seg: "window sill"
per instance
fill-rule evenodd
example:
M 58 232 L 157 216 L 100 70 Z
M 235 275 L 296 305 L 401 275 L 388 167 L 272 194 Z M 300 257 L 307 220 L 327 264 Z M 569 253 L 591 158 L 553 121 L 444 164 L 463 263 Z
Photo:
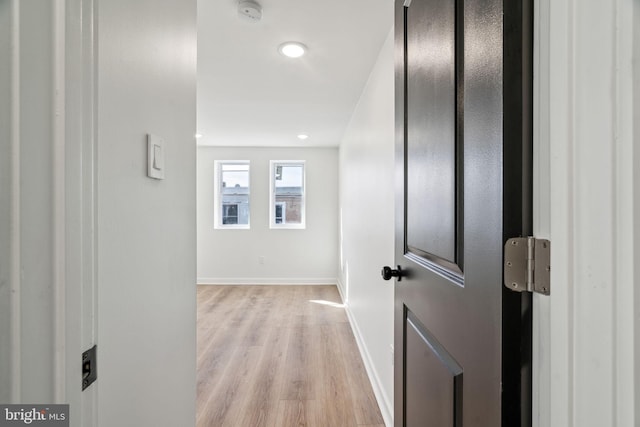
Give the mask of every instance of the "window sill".
M 306 227 L 304 224 L 288 225 L 277 225 L 271 224 L 269 228 L 272 229 L 298 229 L 298 230 L 302 229 L 306 229 Z
M 217 225 L 213 227 L 215 228 L 213 229 L 220 230 L 246 230 L 250 229 L 250 225 Z

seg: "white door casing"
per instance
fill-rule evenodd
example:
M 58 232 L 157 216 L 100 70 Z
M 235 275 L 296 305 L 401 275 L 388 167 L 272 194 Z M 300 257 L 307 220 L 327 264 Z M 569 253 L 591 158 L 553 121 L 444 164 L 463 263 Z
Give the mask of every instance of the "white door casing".
M 640 5 L 632 0 L 614 0 L 607 2 L 584 2 L 573 0 L 536 1 L 536 35 L 535 40 L 534 231 L 537 236 L 550 238 L 552 242 L 551 297 L 534 296 L 533 366 L 534 370 L 533 426 L 576 427 L 629 426 L 638 424 L 637 367 L 638 299 L 633 287 L 638 277 L 635 266 L 640 265 L 637 248 L 640 181 L 638 175 L 640 158 L 634 148 L 634 139 L 638 139 L 638 88 L 633 79 L 638 76 L 639 18 Z
M 97 207 L 97 71 L 97 16 L 95 0 L 66 0 L 66 9 L 64 14 L 65 32 L 65 108 L 65 150 L 64 154 L 65 170 L 65 222 L 66 290 L 64 303 L 66 308 L 66 382 L 68 386 L 66 393 L 67 402 L 76 410 L 71 419 L 72 425 L 93 427 L 97 425 L 97 388 L 95 384 L 82 391 L 81 354 L 97 343 Z
M 69 403 L 72 408 L 71 426 L 95 426 L 95 390 L 81 391 L 81 353 L 95 342 L 95 314 L 97 306 L 95 288 L 95 171 L 94 167 L 95 67 L 94 18 L 93 0 L 55 0 L 48 2 L 29 0 L 3 0 L 0 4 L 3 34 L 9 42 L 0 46 L 0 53 L 8 65 L 0 70 L 2 104 L 3 142 L 0 147 L 5 169 L 0 185 L 3 202 L 7 208 L 0 211 L 4 239 L 0 248 L 3 260 L 0 290 L 8 303 L 3 315 L 8 317 L 0 331 L 0 344 L 4 349 L 0 377 L 3 403 Z

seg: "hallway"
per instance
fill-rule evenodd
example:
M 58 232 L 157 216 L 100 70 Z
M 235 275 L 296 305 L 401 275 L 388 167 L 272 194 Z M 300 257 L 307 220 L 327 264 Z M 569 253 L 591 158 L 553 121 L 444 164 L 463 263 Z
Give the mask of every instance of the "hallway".
M 198 286 L 197 413 L 197 427 L 221 426 L 246 427 L 269 426 L 285 427 L 292 426 L 357 426 L 384 427 L 383 421 L 336 287 L 327 285 L 283 286 Z

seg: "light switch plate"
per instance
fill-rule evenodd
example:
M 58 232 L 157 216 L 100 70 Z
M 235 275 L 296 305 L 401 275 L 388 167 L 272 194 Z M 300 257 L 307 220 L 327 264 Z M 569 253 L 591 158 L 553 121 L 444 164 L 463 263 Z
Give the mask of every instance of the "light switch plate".
M 165 163 L 164 158 L 165 156 L 164 141 L 155 135 L 149 134 L 147 136 L 148 166 L 147 171 L 148 177 L 161 180 L 165 178 Z

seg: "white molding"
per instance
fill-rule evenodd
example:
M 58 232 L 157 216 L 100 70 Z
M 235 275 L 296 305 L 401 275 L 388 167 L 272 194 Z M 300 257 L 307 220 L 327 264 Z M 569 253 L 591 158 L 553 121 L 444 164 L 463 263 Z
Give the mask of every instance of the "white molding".
M 549 43 L 536 39 L 539 50 L 536 63 L 537 79 L 536 93 L 540 112 L 549 113 L 548 130 L 542 116 L 538 114 L 536 142 L 549 145 L 548 165 L 534 168 L 539 177 L 546 173 L 551 177 L 550 190 L 537 192 L 535 232 L 543 235 L 549 232 L 552 242 L 552 293 L 550 297 L 534 297 L 534 399 L 534 427 L 576 427 L 637 425 L 638 378 L 637 369 L 638 302 L 634 287 L 639 254 L 635 247 L 639 197 L 637 166 L 639 161 L 634 144 L 634 116 L 639 105 L 633 77 L 634 43 L 637 43 L 638 5 L 630 0 L 614 0 L 610 2 L 582 2 L 575 0 L 542 0 L 538 6 L 548 7 L 548 15 L 537 14 L 539 36 L 549 35 Z M 542 136 L 547 129 L 549 134 L 548 142 Z M 549 216 L 549 226 L 544 225 L 545 215 Z M 543 66 L 546 59 L 550 67 Z M 543 86 L 548 77 L 548 87 Z
M 63 305 L 56 302 L 55 313 L 64 323 L 65 336 L 61 337 L 66 348 L 64 380 L 66 384 L 65 403 L 69 404 L 74 415 L 71 420 L 72 426 L 97 426 L 97 383 L 82 392 L 80 385 L 82 380 L 78 362 L 81 353 L 96 344 L 97 317 L 96 238 L 97 193 L 96 166 L 96 119 L 97 111 L 96 68 L 96 12 L 93 0 L 64 0 L 64 46 L 57 51 L 54 60 L 64 60 L 64 86 L 58 91 L 64 95 L 64 109 L 57 116 L 64 119 L 64 158 L 54 160 L 54 172 L 63 171 L 62 182 L 56 183 L 56 190 L 64 191 L 64 219 L 64 282 Z
M 77 260 L 75 291 L 78 295 L 68 295 L 78 307 L 74 319 L 70 320 L 68 328 L 79 319 L 82 325 L 74 330 L 76 341 L 80 348 L 74 348 L 74 352 L 87 350 L 97 343 L 98 318 L 97 243 L 97 221 L 98 209 L 97 202 L 98 188 L 97 171 L 98 75 L 98 15 L 97 0 L 72 0 L 73 8 L 69 10 L 67 15 L 72 22 L 76 46 L 80 45 L 79 51 L 68 52 L 68 57 L 82 84 L 77 90 L 74 107 L 77 114 L 73 119 L 75 127 L 75 147 L 68 151 L 68 161 L 72 161 L 82 184 L 74 187 L 73 178 L 66 184 L 75 190 L 73 204 L 68 205 L 75 217 L 66 217 L 77 239 L 71 249 Z M 98 426 L 98 384 L 94 384 L 84 391 L 76 391 L 80 398 L 80 414 L 78 425 L 90 427 Z M 74 354 L 68 354 L 68 366 L 73 366 L 77 361 Z M 80 371 L 74 371 L 69 376 L 80 383 Z M 78 82 L 72 77 L 68 77 L 73 82 Z M 69 91 L 73 90 L 73 85 L 69 85 Z M 72 76 L 70 69 L 66 76 Z
M 11 392 L 12 403 L 19 403 L 21 399 L 21 374 L 22 370 L 21 357 L 22 342 L 21 337 L 22 330 L 21 325 L 21 238 L 20 179 L 20 84 L 20 0 L 11 0 L 12 16 L 12 26 L 11 91 L 11 158 L 12 172 L 11 195 L 11 318 L 11 365 L 12 369 Z
M 549 64 L 550 47 L 549 42 L 550 15 L 549 10 L 551 0 L 539 0 L 534 3 L 534 110 L 533 143 L 533 234 L 540 238 L 550 238 L 550 177 L 549 136 L 550 104 L 549 81 L 550 77 Z M 551 394 L 550 371 L 550 297 L 533 294 L 532 344 L 532 427 L 550 427 L 550 398 Z
M 573 395 L 574 391 L 573 361 L 574 353 L 574 339 L 572 335 L 575 313 L 572 294 L 574 285 L 573 266 L 573 185 L 570 179 L 574 172 L 571 157 L 574 142 L 573 137 L 574 123 L 571 124 L 573 56 L 571 49 L 573 39 L 572 0 L 550 1 L 550 16 L 554 16 L 549 25 L 550 43 L 549 47 L 550 75 L 549 81 L 550 139 L 550 172 L 552 189 L 549 196 L 551 237 L 553 248 L 551 256 L 551 282 L 559 285 L 553 286 L 550 301 L 549 322 L 553 325 L 548 341 L 540 345 L 548 350 L 549 377 L 551 398 L 549 404 L 549 426 L 558 426 L 574 427 L 573 418 L 575 411 Z
M 362 359 L 373 390 L 386 427 L 393 427 L 394 423 L 393 412 L 393 404 L 391 400 L 385 393 L 380 379 L 374 367 L 373 361 L 357 323 L 343 292 L 343 283 L 338 279 L 337 287 L 343 302 L 345 306 L 345 310 L 352 330 Z
M 337 278 L 237 278 L 197 278 L 197 284 L 200 285 L 336 285 L 337 281 Z
M 613 176 L 615 188 L 614 204 L 614 233 L 613 276 L 616 280 L 613 303 L 613 320 L 616 333 L 613 350 L 614 382 L 615 399 L 613 413 L 616 424 L 622 426 L 638 425 L 638 420 L 636 404 L 638 391 L 636 387 L 637 377 L 637 356 L 635 352 L 636 338 L 640 325 L 637 315 L 639 311 L 635 300 L 636 266 L 638 266 L 638 254 L 634 245 L 637 241 L 634 236 L 637 231 L 636 219 L 638 214 L 635 208 L 640 201 L 637 196 L 639 182 L 634 179 L 634 166 L 638 164 L 638 159 L 634 144 L 634 115 L 639 107 L 637 95 L 634 91 L 634 62 L 637 68 L 638 51 L 634 52 L 634 44 L 640 43 L 638 38 L 634 39 L 634 24 L 639 25 L 638 16 L 635 12 L 640 12 L 640 8 L 637 1 L 617 0 L 614 10 L 615 15 L 614 56 L 614 107 L 613 115 L 614 143 Z M 640 49 L 637 44 L 635 49 Z
M 66 389 L 66 354 L 67 350 L 66 331 L 66 212 L 66 173 L 65 150 L 66 130 L 65 126 L 66 114 L 65 64 L 66 58 L 66 24 L 65 20 L 66 10 L 65 0 L 54 0 L 52 18 L 53 74 L 52 107 L 52 168 L 52 207 L 53 245 L 52 249 L 53 267 L 53 307 L 54 355 L 53 368 L 54 399 L 56 403 L 63 403 L 67 402 Z

